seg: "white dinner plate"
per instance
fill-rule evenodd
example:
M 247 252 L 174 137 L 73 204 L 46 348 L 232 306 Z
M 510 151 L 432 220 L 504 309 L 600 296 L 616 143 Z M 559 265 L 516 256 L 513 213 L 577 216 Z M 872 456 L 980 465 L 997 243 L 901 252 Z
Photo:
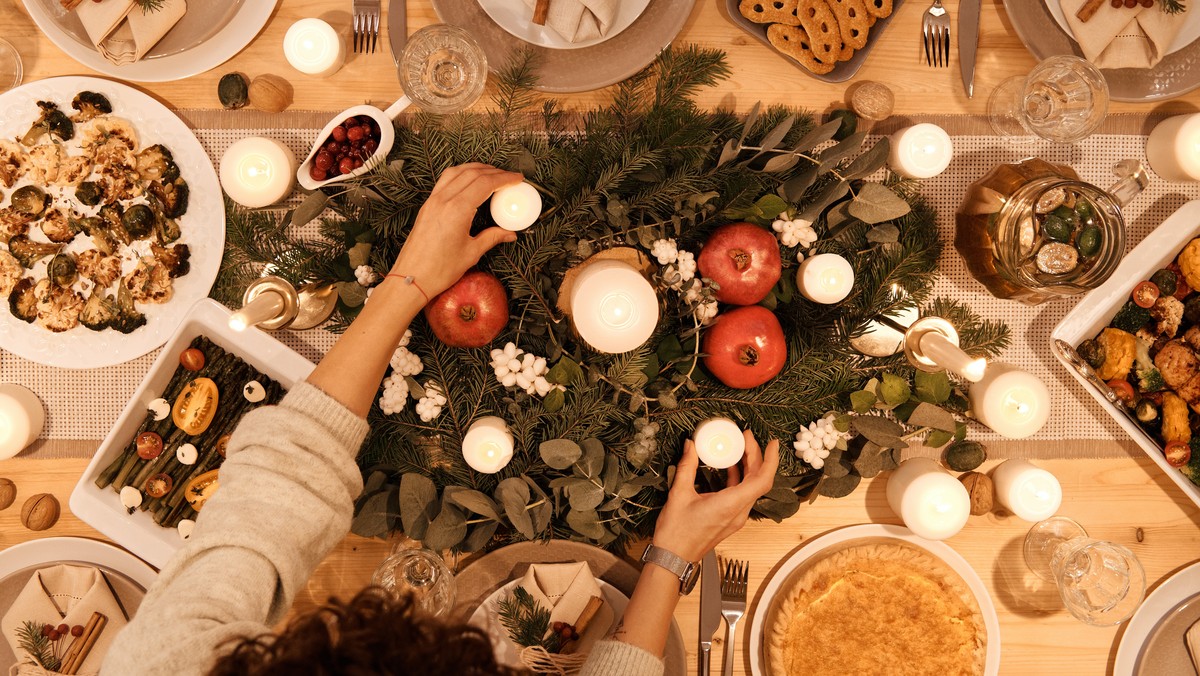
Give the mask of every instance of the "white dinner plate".
M 965 559 L 945 543 L 920 538 L 901 526 L 878 524 L 864 524 L 839 529 L 820 536 L 810 541 L 785 560 L 771 576 L 753 607 L 747 649 L 750 659 L 751 673 L 756 676 L 766 676 L 767 672 L 762 649 L 765 635 L 765 617 L 775 596 L 793 572 L 807 561 L 831 548 L 853 540 L 868 539 L 893 539 L 923 549 L 944 562 L 965 581 L 975 597 L 983 617 L 987 636 L 985 674 L 991 676 L 998 674 L 1001 653 L 999 624 L 995 608 L 987 589 L 975 571 Z
M 1195 603 L 1195 597 L 1200 594 L 1200 561 L 1179 571 L 1165 580 L 1152 592 L 1145 599 L 1127 624 L 1118 646 L 1113 672 L 1114 676 L 1128 676 L 1137 673 L 1164 673 L 1180 666 L 1179 661 L 1186 663 L 1187 656 L 1183 633 L 1187 626 L 1180 627 L 1178 637 L 1178 650 L 1174 651 L 1176 659 L 1172 665 L 1156 665 L 1147 670 L 1138 668 L 1151 639 L 1161 625 L 1188 601 Z M 1189 614 L 1198 615 L 1193 607 Z M 1157 671 L 1159 666 L 1164 670 Z
M 1200 13 L 1190 8 L 1182 19 L 1185 23 L 1165 54 L 1171 54 L 1195 42 L 1200 36 Z M 1062 30 L 1070 37 L 1074 39 L 1073 31 L 1067 21 L 1059 0 L 1044 0 L 1046 7 Z M 1143 11 L 1159 11 L 1157 3 L 1152 7 Z
M 159 143 L 169 148 L 190 190 L 188 211 L 178 220 L 182 233 L 180 241 L 190 248 L 190 272 L 174 281 L 174 294 L 166 304 L 138 303 L 138 308 L 147 318 L 146 325 L 127 335 L 111 329 L 95 332 L 81 325 L 58 335 L 33 323 L 27 323 L 13 316 L 6 306 L 0 307 L 0 347 L 34 362 L 62 368 L 94 368 L 115 365 L 141 356 L 166 343 L 196 299 L 206 298 L 217 275 L 224 249 L 225 235 L 224 204 L 216 173 L 200 142 L 182 120 L 156 100 L 132 87 L 100 78 L 69 76 L 36 81 L 0 94 L 0 138 L 11 138 L 22 135 L 39 116 L 38 100 L 51 100 L 68 112 L 74 95 L 86 89 L 106 95 L 113 105 L 113 116 L 130 120 L 138 132 L 140 149 Z M 84 237 L 78 237 L 67 248 L 73 252 L 87 248 Z M 41 279 L 46 261 L 35 265 L 35 278 Z M 17 186 L 29 182 L 24 178 Z
M 554 29 L 548 26 L 538 26 L 532 22 L 532 9 L 521 0 L 478 0 L 480 6 L 493 21 L 510 34 L 519 39 L 537 46 L 555 49 L 577 49 L 597 45 L 616 36 L 634 23 L 650 4 L 650 0 L 614 0 L 620 3 L 613 24 L 604 36 L 588 40 L 570 42 Z
M 158 575 L 157 571 L 135 556 L 109 543 L 78 537 L 54 537 L 27 541 L 0 550 L 0 580 L 18 571 L 34 566 L 54 565 L 60 563 L 82 563 L 101 567 L 119 573 L 146 590 L 154 583 Z
M 210 70 L 229 60 L 253 40 L 263 28 L 276 7 L 278 0 L 190 0 L 188 11 L 175 27 L 139 61 L 119 67 L 102 57 L 88 39 L 82 25 L 74 13 L 62 10 L 59 0 L 23 0 L 25 7 L 41 31 L 58 47 L 81 64 L 96 71 L 126 80 L 142 82 L 161 82 L 179 80 Z
M 495 591 L 485 599 L 471 615 L 469 623 L 485 631 L 491 637 L 497 660 L 510 667 L 523 667 L 519 657 L 518 648 L 511 640 L 506 629 L 499 621 L 497 608 L 501 600 L 510 593 L 522 580 L 512 580 Z M 597 580 L 600 587 L 603 598 L 613 610 L 613 623 L 598 635 L 605 636 L 615 628 L 622 617 L 629 600 L 626 595 L 604 580 Z

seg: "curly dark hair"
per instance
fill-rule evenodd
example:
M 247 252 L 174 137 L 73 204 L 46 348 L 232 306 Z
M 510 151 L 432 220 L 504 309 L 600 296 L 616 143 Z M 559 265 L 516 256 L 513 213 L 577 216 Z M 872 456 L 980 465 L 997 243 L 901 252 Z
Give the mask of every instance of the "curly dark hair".
M 489 637 L 478 628 L 433 617 L 425 613 L 408 597 L 397 598 L 377 586 L 360 591 L 348 604 L 332 597 L 321 609 L 293 618 L 281 634 L 244 639 L 231 653 L 219 658 L 209 676 L 265 676 L 305 674 L 359 676 L 422 674 L 432 676 L 507 676 L 524 673 L 497 663 Z

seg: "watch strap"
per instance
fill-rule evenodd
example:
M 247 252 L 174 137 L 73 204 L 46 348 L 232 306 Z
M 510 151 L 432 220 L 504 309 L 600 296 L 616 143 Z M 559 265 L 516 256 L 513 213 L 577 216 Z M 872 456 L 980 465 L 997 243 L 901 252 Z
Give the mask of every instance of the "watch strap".
M 691 591 L 698 576 L 699 568 L 695 562 L 691 562 L 664 548 L 655 545 L 651 543 L 646 546 L 641 558 L 642 563 L 652 563 L 670 572 L 681 580 L 681 594 L 685 595 Z

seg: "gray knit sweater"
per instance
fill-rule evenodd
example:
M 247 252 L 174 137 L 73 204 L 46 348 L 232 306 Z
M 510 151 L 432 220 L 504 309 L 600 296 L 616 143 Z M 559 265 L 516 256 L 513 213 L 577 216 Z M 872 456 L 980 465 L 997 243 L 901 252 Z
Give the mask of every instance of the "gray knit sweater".
M 280 621 L 316 567 L 348 533 L 355 498 L 363 488 L 355 457 L 368 429 L 366 422 L 313 386 L 304 383 L 296 386 L 277 407 L 263 407 L 247 415 L 232 437 L 221 473 L 221 488 L 199 516 L 193 536 L 161 572 L 133 619 L 116 639 L 104 661 L 101 673 L 118 676 L 207 674 L 220 654 L 233 648 L 241 639 L 268 633 Z M 624 643 L 604 640 L 594 648 L 582 673 L 589 676 L 627 674 L 634 676 L 661 676 L 663 663 L 653 655 Z

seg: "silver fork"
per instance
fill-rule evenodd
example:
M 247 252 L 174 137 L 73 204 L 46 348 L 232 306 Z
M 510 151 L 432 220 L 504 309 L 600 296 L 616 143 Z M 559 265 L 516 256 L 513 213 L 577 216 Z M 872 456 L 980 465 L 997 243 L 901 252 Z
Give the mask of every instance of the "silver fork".
M 378 39 L 381 13 L 380 0 L 353 0 L 353 15 L 352 19 L 353 41 L 353 49 L 355 53 L 374 53 Z
M 736 626 L 745 613 L 746 607 L 748 572 L 748 561 L 730 560 L 719 560 L 722 571 L 721 589 L 722 603 L 721 611 L 727 626 L 724 654 L 723 676 L 730 676 L 733 672 Z
M 951 38 L 950 33 L 950 18 L 948 12 L 943 6 L 941 0 L 933 0 L 932 6 L 926 10 L 923 16 L 922 29 L 923 40 L 926 62 L 931 66 L 948 66 Z

